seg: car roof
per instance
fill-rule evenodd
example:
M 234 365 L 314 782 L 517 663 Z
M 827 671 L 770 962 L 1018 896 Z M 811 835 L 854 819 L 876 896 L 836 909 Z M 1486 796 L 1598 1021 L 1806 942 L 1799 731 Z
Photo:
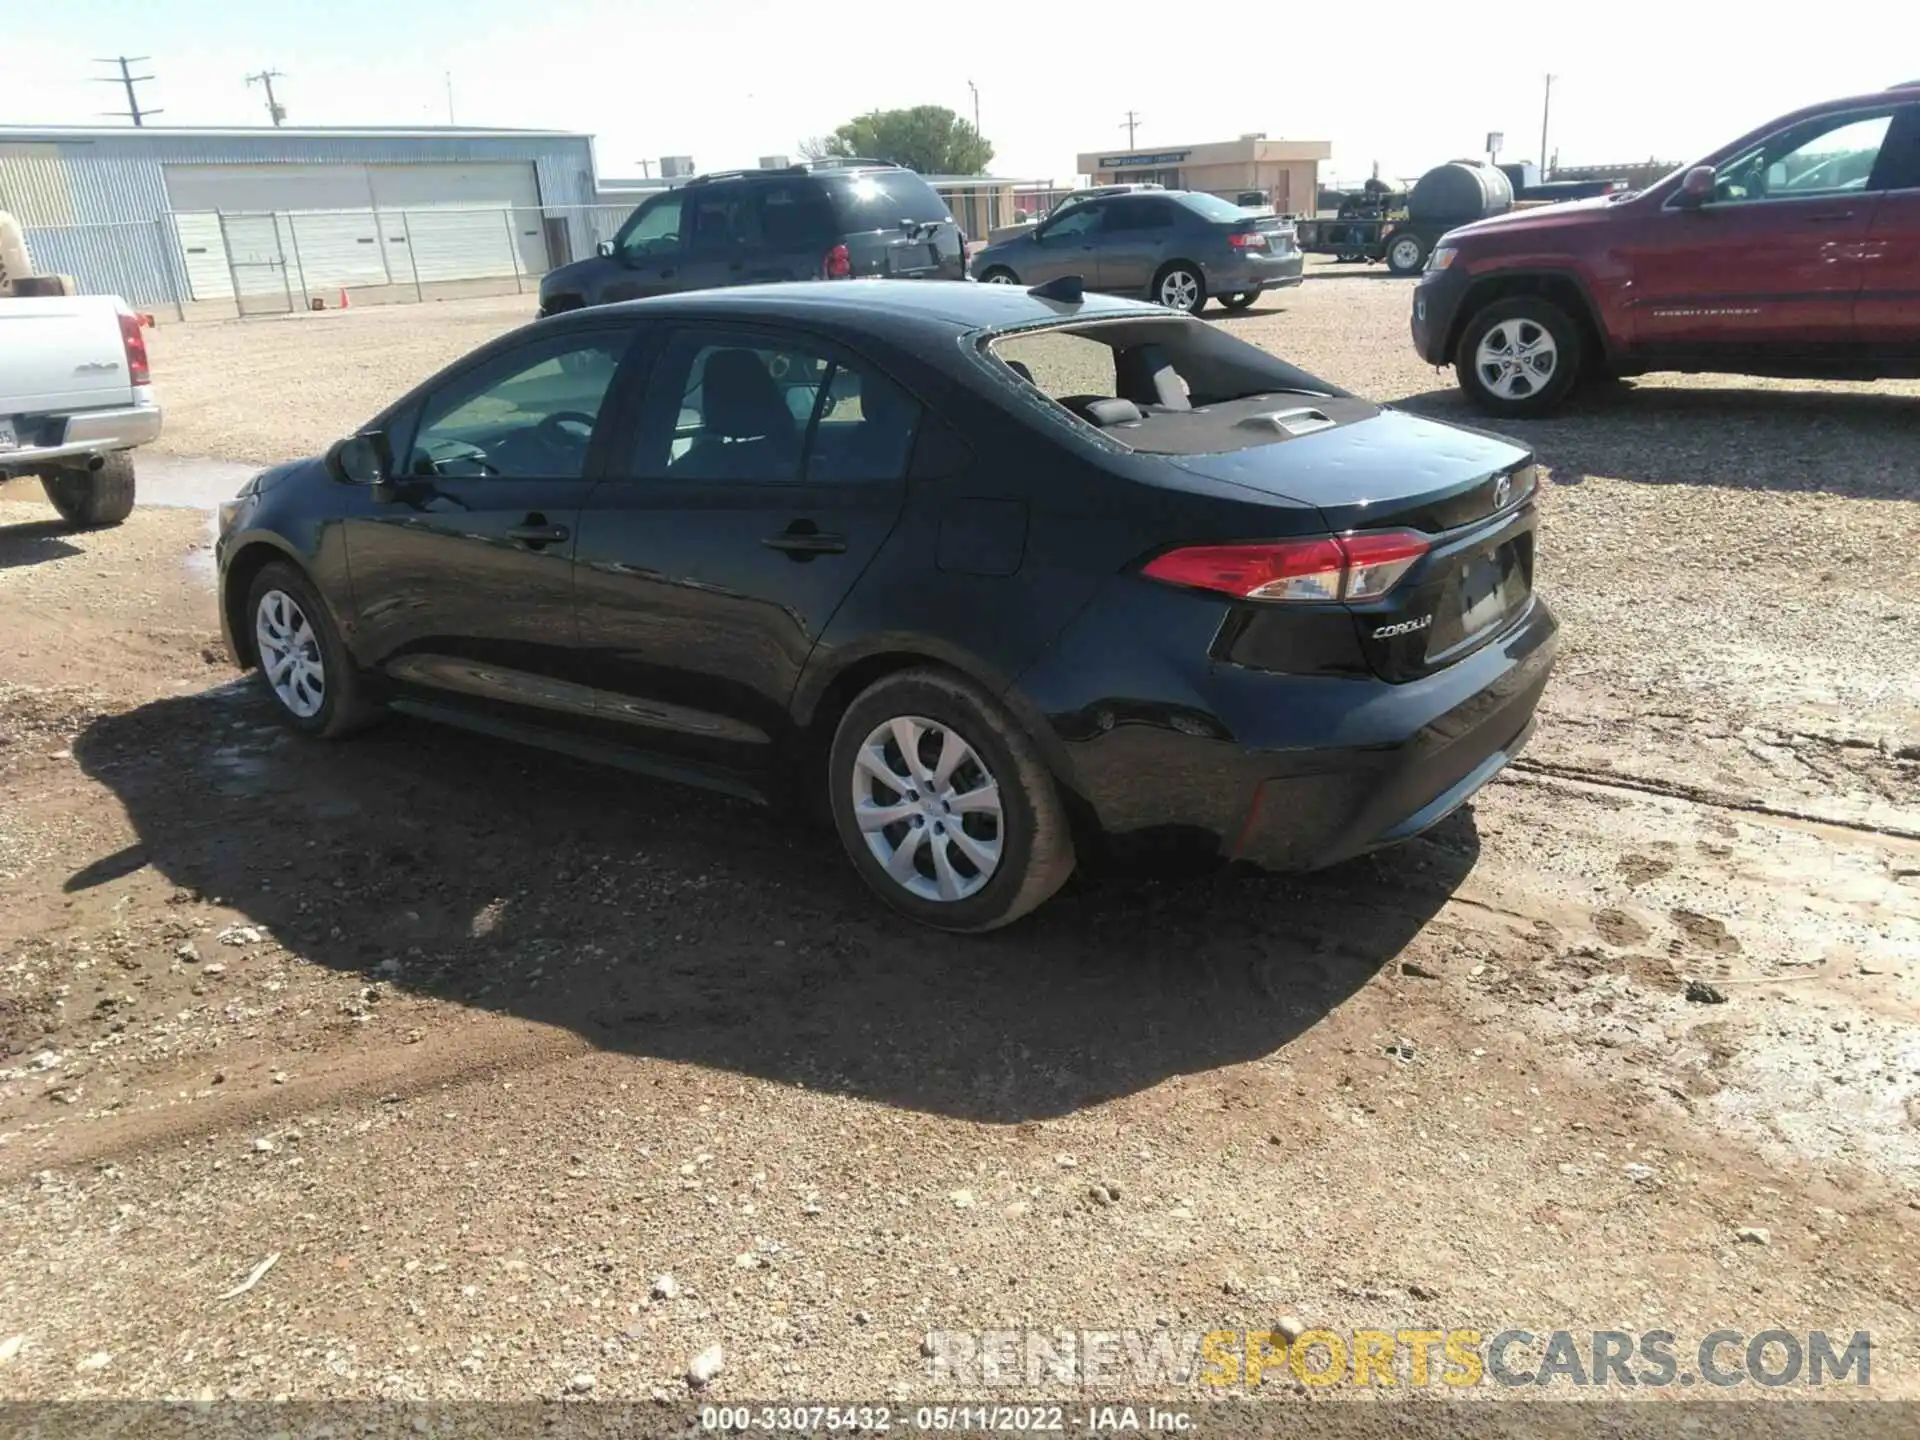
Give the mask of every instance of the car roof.
M 899 334 L 1009 329 L 1050 320 L 1079 320 L 1138 315 L 1168 316 L 1169 312 L 1159 305 L 1088 292 L 1078 304 L 1042 298 L 1022 287 L 946 280 L 901 280 L 876 278 L 839 281 L 803 281 L 732 287 L 667 295 L 564 312 L 548 323 L 588 323 L 611 314 L 650 318 L 713 321 L 779 321 L 825 323 Z

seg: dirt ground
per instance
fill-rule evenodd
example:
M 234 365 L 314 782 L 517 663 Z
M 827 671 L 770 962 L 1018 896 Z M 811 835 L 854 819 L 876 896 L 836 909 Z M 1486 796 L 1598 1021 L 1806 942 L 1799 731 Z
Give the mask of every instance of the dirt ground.
M 922 1353 L 930 1329 L 1330 1327 L 1626 1330 L 1871 1331 L 1874 1395 L 1919 1398 L 1920 1122 L 1920 385 L 1832 386 L 1663 377 L 1588 397 L 1564 418 L 1514 428 L 1548 465 L 1539 584 L 1563 617 L 1566 649 L 1531 750 L 1469 809 L 1423 840 L 1316 876 L 1077 882 L 1030 922 L 982 941 L 923 934 L 882 913 L 819 832 L 742 806 L 399 720 L 340 747 L 293 741 L 218 653 L 205 514 L 143 507 L 119 530 L 64 535 L 26 487 L 0 488 L 0 1373 L 7 1397 L 685 1398 L 691 1357 L 722 1347 L 706 1396 L 835 1400 L 952 1396 Z M 323 446 L 429 370 L 530 313 L 512 299 L 156 330 L 152 343 L 173 454 L 265 462 Z M 1223 326 L 1372 397 L 1465 421 L 1450 382 L 1411 355 L 1404 282 L 1331 268 Z

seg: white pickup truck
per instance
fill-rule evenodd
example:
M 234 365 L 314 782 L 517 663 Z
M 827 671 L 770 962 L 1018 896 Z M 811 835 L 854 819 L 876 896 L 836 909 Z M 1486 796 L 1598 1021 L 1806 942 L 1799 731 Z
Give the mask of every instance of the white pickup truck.
M 135 489 L 132 449 L 159 436 L 162 416 L 153 392 L 145 338 L 139 319 L 117 298 L 105 296 L 0 296 L 0 479 L 38 474 L 50 501 L 68 523 L 86 528 L 118 524 L 132 511 Z

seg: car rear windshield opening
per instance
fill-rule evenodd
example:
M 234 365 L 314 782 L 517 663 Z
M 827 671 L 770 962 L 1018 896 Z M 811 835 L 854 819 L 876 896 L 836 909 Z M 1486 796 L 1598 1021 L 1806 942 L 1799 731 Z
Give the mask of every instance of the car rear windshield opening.
M 1171 315 L 1048 326 L 1003 333 L 985 338 L 983 349 L 1069 414 L 1130 449 L 1153 453 L 1217 453 L 1282 441 L 1313 427 L 1310 423 L 1275 417 L 1288 397 L 1350 402 L 1344 391 L 1204 322 Z
M 832 178 L 826 183 L 843 233 L 856 233 L 898 229 L 902 220 L 918 223 L 938 223 L 952 220 L 945 202 L 919 175 L 906 171 L 887 171 Z

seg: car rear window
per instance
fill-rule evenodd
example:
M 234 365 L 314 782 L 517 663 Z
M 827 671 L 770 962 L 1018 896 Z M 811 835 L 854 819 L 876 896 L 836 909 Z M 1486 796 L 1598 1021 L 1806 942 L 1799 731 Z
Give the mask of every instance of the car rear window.
M 1276 397 L 1347 398 L 1341 390 L 1215 327 L 1188 317 L 1150 315 L 1035 327 L 985 337 L 982 346 L 1024 382 L 1078 419 L 1099 428 L 1107 438 L 1136 451 L 1167 454 L 1227 452 L 1285 440 L 1289 433 L 1280 427 L 1248 422 L 1277 409 Z M 1115 410 L 1098 402 L 1124 399 L 1137 408 L 1139 418 L 1114 421 Z
M 848 233 L 896 229 L 902 220 L 924 223 L 951 221 L 951 216 L 945 201 L 918 175 L 910 171 L 896 170 L 830 178 L 827 183 L 841 230 Z
M 1225 222 L 1246 218 L 1243 208 L 1213 195 L 1201 193 L 1187 193 L 1176 197 L 1178 201 L 1207 220 Z

